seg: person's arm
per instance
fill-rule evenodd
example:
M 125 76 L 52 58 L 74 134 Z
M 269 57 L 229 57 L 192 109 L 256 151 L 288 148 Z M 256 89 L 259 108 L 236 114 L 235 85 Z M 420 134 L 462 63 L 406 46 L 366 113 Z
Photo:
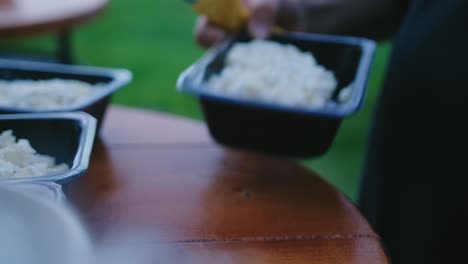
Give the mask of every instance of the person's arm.
M 276 25 L 289 30 L 331 34 L 337 34 L 365 36 L 375 38 L 382 38 L 392 35 L 398 27 L 404 12 L 402 7 L 407 0 L 244 0 L 244 4 L 250 12 L 250 16 L 248 24 L 249 31 L 256 37 L 263 38 L 270 34 L 272 27 Z M 197 23 L 196 32 L 197 41 L 204 47 L 209 47 L 215 42 L 223 38 L 226 33 L 221 29 L 208 21 L 206 17 L 200 17 Z
M 286 0 L 286 2 L 291 1 L 295 1 L 302 5 L 302 10 L 297 13 L 302 19 L 299 25 L 303 30 L 310 32 L 363 36 L 375 38 L 384 38 L 393 35 L 400 24 L 405 11 L 404 8 L 406 0 Z

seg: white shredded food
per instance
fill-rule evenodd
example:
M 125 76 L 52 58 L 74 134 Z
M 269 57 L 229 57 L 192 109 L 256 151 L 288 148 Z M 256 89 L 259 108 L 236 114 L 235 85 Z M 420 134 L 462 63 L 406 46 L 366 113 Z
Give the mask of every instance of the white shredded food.
M 212 76 L 207 83 L 208 90 L 216 94 L 221 94 L 239 98 L 255 100 L 302 108 L 314 108 L 323 107 L 331 98 L 338 84 L 333 72 L 326 69 L 318 63 L 312 54 L 308 52 L 303 52 L 294 46 L 265 40 L 255 40 L 247 43 L 239 43 L 234 45 L 227 55 L 225 63 L 225 67 L 219 75 Z
M 100 85 L 94 85 L 78 80 L 54 79 L 47 80 L 16 80 L 10 81 L 4 80 L 0 80 L 0 106 L 41 110 L 50 110 L 68 107 L 72 107 L 81 103 L 96 92 Z
M 16 140 L 12 130 L 5 130 L 0 135 L 0 178 L 22 178 L 47 176 L 59 174 L 69 170 L 68 165 L 61 163 L 63 164 L 56 165 L 54 157 L 38 154 L 31 146 L 29 141 L 25 139 Z

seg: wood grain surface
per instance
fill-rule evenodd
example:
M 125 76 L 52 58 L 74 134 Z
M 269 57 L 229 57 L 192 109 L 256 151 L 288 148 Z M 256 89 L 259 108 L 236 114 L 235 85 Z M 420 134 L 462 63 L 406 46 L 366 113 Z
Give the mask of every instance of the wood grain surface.
M 170 257 L 171 263 L 293 263 L 389 263 L 379 238 L 352 204 L 332 186 L 313 173 L 291 160 L 222 148 L 211 141 L 204 125 L 198 122 L 157 113 L 113 107 L 108 114 L 100 138 L 95 145 L 89 174 L 69 186 L 68 195 L 83 217 L 95 239 L 104 244 L 135 246 Z M 137 240 L 130 239 L 132 233 L 144 234 Z M 127 234 L 124 239 L 117 234 Z M 159 263 L 156 255 L 154 263 Z

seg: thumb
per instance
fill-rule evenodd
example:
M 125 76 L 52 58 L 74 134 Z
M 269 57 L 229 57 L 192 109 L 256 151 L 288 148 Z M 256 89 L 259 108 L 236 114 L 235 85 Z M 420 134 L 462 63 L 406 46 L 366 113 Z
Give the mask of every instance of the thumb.
M 279 0 L 244 0 L 245 7 L 249 10 L 250 14 L 248 25 L 248 29 L 251 34 L 256 38 L 262 39 L 267 38 L 270 34 L 275 24 L 279 6 Z

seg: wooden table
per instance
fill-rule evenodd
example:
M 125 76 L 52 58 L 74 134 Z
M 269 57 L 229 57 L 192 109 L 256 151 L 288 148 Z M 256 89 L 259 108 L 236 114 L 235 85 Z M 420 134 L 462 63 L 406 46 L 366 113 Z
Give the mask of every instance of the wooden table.
M 332 186 L 315 174 L 289 160 L 224 149 L 212 142 L 204 125 L 198 122 L 157 113 L 114 107 L 109 112 L 101 134 L 101 139 L 96 143 L 89 173 L 69 187 L 69 197 L 82 214 L 96 240 L 106 246 L 131 246 L 155 252 L 155 263 L 163 260 L 167 263 L 290 263 L 294 264 L 327 263 L 388 263 L 379 238 L 352 204 Z M 137 240 L 130 238 L 135 229 L 144 235 Z M 117 235 L 124 232 L 123 238 Z
M 108 0 L 0 0 L 0 38 L 26 36 L 45 33 L 54 33 L 58 32 L 58 40 L 59 46 L 57 55 L 59 60 L 66 63 L 71 61 L 71 49 L 70 32 L 72 28 L 97 16 L 108 5 Z

